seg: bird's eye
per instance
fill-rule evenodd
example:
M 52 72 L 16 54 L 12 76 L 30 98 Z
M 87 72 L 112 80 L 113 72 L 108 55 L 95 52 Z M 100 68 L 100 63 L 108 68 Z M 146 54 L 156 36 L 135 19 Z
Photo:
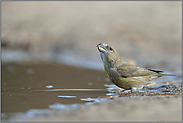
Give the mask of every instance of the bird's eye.
M 110 47 L 110 50 L 113 51 L 113 49 L 114 48 Z

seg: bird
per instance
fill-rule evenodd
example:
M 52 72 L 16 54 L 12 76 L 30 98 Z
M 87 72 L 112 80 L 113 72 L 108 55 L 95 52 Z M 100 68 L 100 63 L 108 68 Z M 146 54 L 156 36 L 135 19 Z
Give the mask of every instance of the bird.
M 103 61 L 104 69 L 110 81 L 114 83 L 117 86 L 125 90 L 124 91 L 128 90 L 132 92 L 134 92 L 143 88 L 146 83 L 154 79 L 156 79 L 163 76 L 176 76 L 172 74 L 163 74 L 163 70 L 148 69 L 136 66 L 128 63 L 122 60 L 114 48 L 108 44 L 104 43 L 99 43 L 97 46 L 98 50 L 99 50 L 102 61 Z

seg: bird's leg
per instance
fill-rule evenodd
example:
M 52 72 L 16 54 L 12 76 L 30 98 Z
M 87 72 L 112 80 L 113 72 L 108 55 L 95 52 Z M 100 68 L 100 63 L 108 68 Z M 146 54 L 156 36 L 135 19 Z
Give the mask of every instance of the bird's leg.
M 136 87 L 131 87 L 131 92 L 134 92 L 139 89 Z
M 122 94 L 126 93 L 124 94 L 129 93 L 132 91 L 128 89 L 126 89 L 118 91 L 118 93 Z
M 140 90 L 144 87 L 142 86 L 140 87 L 133 87 L 131 88 L 131 92 L 134 92 L 132 93 L 137 92 L 141 92 L 138 90 Z

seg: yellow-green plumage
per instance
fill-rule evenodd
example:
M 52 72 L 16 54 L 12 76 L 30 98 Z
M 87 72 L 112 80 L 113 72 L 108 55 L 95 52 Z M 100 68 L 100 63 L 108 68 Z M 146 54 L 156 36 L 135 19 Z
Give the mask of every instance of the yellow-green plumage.
M 107 73 L 108 78 L 116 85 L 124 89 L 131 89 L 132 91 L 134 90 L 143 88 L 144 85 L 149 81 L 157 78 L 163 76 L 173 76 L 175 75 L 166 74 L 162 74 L 163 71 L 159 71 L 150 69 L 147 69 L 135 66 L 131 64 L 125 63 L 127 62 L 122 61 L 115 49 L 107 44 L 103 43 L 99 43 L 97 46 L 99 51 L 100 51 L 101 58 L 104 64 L 104 68 L 106 73 Z

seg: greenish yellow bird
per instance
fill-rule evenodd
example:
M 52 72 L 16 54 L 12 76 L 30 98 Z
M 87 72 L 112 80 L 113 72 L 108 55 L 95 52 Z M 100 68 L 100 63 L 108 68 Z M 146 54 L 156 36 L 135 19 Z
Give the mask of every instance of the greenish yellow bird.
M 162 74 L 163 71 L 155 70 L 151 69 L 147 69 L 139 67 L 136 66 L 125 62 L 126 61 L 121 60 L 120 56 L 118 54 L 115 49 L 111 46 L 105 43 L 99 43 L 97 46 L 101 56 L 102 61 L 103 61 L 105 72 L 106 72 L 109 79 L 117 86 L 126 90 L 131 90 L 132 92 L 142 89 L 145 84 L 149 81 L 156 79 L 162 76 L 174 76 L 176 75 L 166 74 Z

